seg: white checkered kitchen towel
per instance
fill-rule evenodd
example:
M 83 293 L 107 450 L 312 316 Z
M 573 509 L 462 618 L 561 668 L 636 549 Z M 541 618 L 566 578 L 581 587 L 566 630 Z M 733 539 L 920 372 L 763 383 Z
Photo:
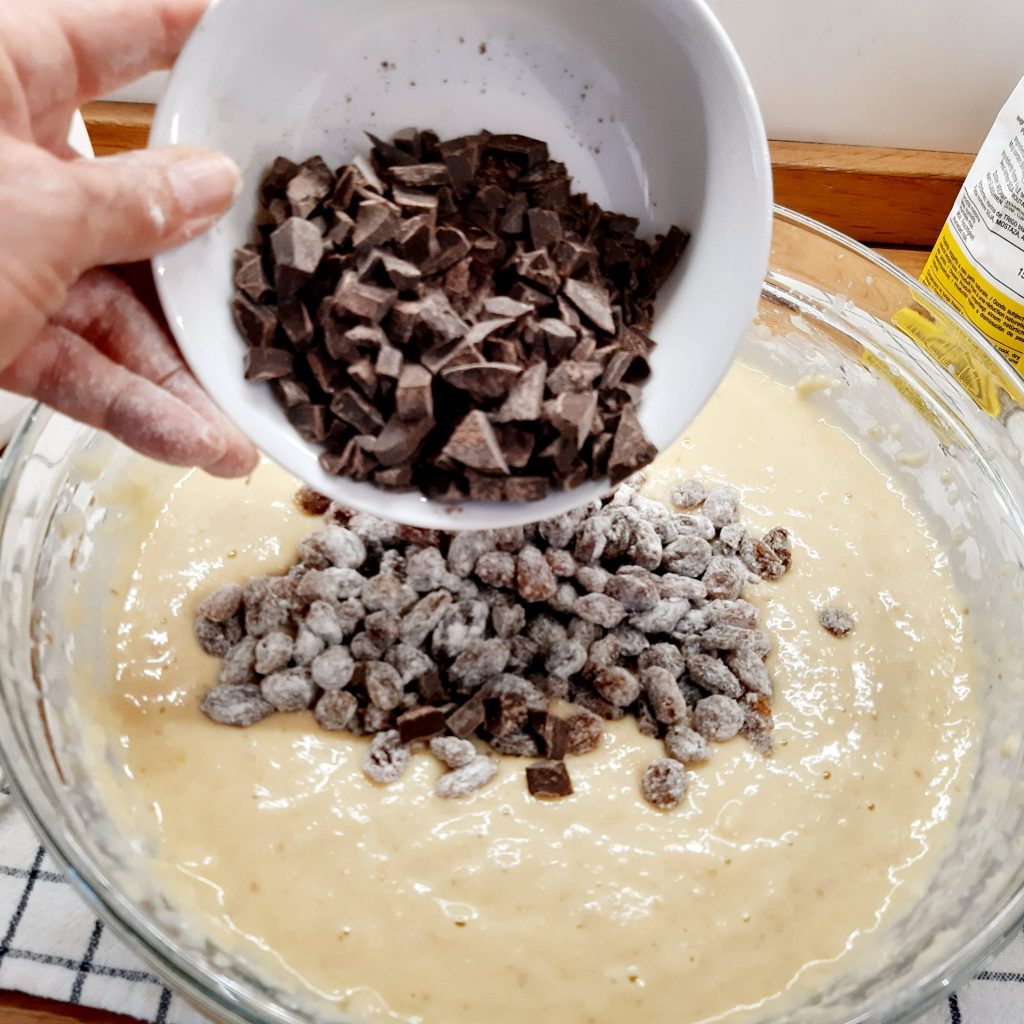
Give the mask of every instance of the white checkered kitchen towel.
M 12 989 L 47 998 L 125 1014 L 153 1024 L 204 1024 L 204 1019 L 194 1012 L 114 937 L 81 900 L 45 852 L 3 784 L 0 795 L 0 989 Z M 919 1024 L 1019 1024 L 1024 1018 L 1024 935 L 1019 935 L 975 980 L 920 1019 Z

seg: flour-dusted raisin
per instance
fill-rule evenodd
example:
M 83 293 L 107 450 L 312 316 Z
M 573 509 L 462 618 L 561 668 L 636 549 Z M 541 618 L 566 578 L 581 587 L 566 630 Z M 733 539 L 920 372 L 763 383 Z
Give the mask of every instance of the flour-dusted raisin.
M 675 626 L 673 634 L 674 638 L 687 637 L 698 637 L 711 627 L 710 615 L 706 606 L 691 609 L 685 613 Z
M 483 637 L 489 617 L 490 610 L 485 602 L 476 600 L 458 602 L 447 608 L 431 637 L 431 648 L 436 657 L 454 659 L 472 641 Z M 409 637 L 402 635 L 406 642 L 412 642 Z
M 323 569 L 329 566 L 358 569 L 366 559 L 366 549 L 362 540 L 351 530 L 341 526 L 329 525 L 322 530 L 307 537 L 301 543 L 299 549 L 300 560 L 310 568 Z
M 273 631 L 260 639 L 256 645 L 255 652 L 255 666 L 256 672 L 262 675 L 268 675 L 287 666 L 292 659 L 294 651 L 294 640 L 291 635 L 282 631 Z
M 314 716 L 319 725 L 326 730 L 336 731 L 345 730 L 351 722 L 356 712 L 358 701 L 352 693 L 344 690 L 329 690 L 321 695 L 314 707 Z
M 793 548 L 791 534 L 786 528 L 779 526 L 768 531 L 762 540 L 775 554 L 783 566 L 783 572 L 787 571 L 792 563 Z
M 537 739 L 525 732 L 516 731 L 503 735 L 495 735 L 490 739 L 489 744 L 496 753 L 508 756 L 519 757 L 539 757 L 540 751 Z
M 738 734 L 744 722 L 744 714 L 740 705 L 734 700 L 720 694 L 714 694 L 698 702 L 694 712 L 694 727 L 705 738 L 721 742 L 732 738 Z
M 276 629 L 286 627 L 291 617 L 292 610 L 288 601 L 281 598 L 275 591 L 272 578 L 264 576 L 251 579 L 243 588 L 245 612 L 245 631 L 252 637 L 259 638 Z
M 741 523 L 735 522 L 724 525 L 719 533 L 718 543 L 723 555 L 737 555 L 747 535 L 747 527 Z
M 523 634 L 518 634 L 509 638 L 510 658 L 506 667 L 512 672 L 523 672 L 533 664 L 540 657 L 540 652 L 536 642 Z
M 406 583 L 419 594 L 427 593 L 443 587 L 449 576 L 447 565 L 440 551 L 435 547 L 426 547 L 408 557 L 406 564 Z
M 494 550 L 485 552 L 479 556 L 474 567 L 474 574 L 487 585 L 498 588 L 509 588 L 514 585 L 516 577 L 516 561 L 513 555 L 507 552 Z
M 492 677 L 502 673 L 507 665 L 510 655 L 510 646 L 506 640 L 492 638 L 470 640 L 448 668 L 448 676 L 463 689 L 475 689 Z
M 673 486 L 670 491 L 670 501 L 672 505 L 681 510 L 691 510 L 699 507 L 704 503 L 707 493 L 706 489 L 702 483 L 695 479 L 687 479 Z
M 299 510 L 307 515 L 317 517 L 325 515 L 331 507 L 331 500 L 307 485 L 301 485 L 292 499 Z
M 709 517 L 701 513 L 677 513 L 672 516 L 672 521 L 677 531 L 679 537 L 688 536 L 694 536 L 710 542 L 717 536 L 717 529 Z
M 472 572 L 477 561 L 481 555 L 494 549 L 495 544 L 492 535 L 487 532 L 462 532 L 453 536 L 450 543 L 447 557 L 448 567 L 453 574 L 459 577 L 467 577 Z
M 547 652 L 544 659 L 544 671 L 550 676 L 567 679 L 581 671 L 586 663 L 588 654 L 587 650 L 580 642 L 568 640 L 564 642 L 554 645 Z
M 753 649 L 748 646 L 736 650 L 727 655 L 725 659 L 726 664 L 744 687 L 749 691 L 771 698 L 772 694 L 772 683 L 767 670 L 761 658 Z
M 706 599 L 706 587 L 699 579 L 673 574 L 668 574 L 656 577 L 656 584 L 658 588 L 660 597 L 667 600 L 686 600 L 692 602 L 699 602 Z
M 446 591 L 440 590 L 424 595 L 403 617 L 400 628 L 400 636 L 404 642 L 416 647 L 422 645 L 439 624 L 453 602 L 452 595 Z
M 239 584 L 230 583 L 222 586 L 200 603 L 197 608 L 197 615 L 219 624 L 226 622 L 237 614 L 242 607 L 243 589 Z
M 260 685 L 262 698 L 278 711 L 287 712 L 306 710 L 313 704 L 316 691 L 309 669 L 297 667 L 276 672 L 264 678 Z
M 572 542 L 580 525 L 587 516 L 587 511 L 583 509 L 575 509 L 538 524 L 538 532 L 541 538 L 552 548 L 565 548 Z
M 256 638 L 247 636 L 231 647 L 222 659 L 218 672 L 218 682 L 227 685 L 236 685 L 252 683 L 256 680 L 255 665 L 255 658 Z
M 312 660 L 310 668 L 313 681 L 324 690 L 340 690 L 348 686 L 352 679 L 355 669 L 355 663 L 348 649 L 340 645 L 328 648 Z
M 362 713 L 363 718 L 362 725 L 364 732 L 370 734 L 384 732 L 395 727 L 396 710 L 381 708 L 373 704 L 369 704 Z
M 379 661 L 373 661 L 366 664 L 365 669 L 365 684 L 368 696 L 375 706 L 386 711 L 390 711 L 398 707 L 401 702 L 403 691 L 402 679 L 398 672 L 392 665 Z
M 224 657 L 233 645 L 241 639 L 243 634 L 241 624 L 238 618 L 231 618 L 223 622 L 216 622 L 200 615 L 194 622 L 194 634 L 201 648 L 205 653 L 215 657 Z
M 493 735 L 508 735 L 521 729 L 526 723 L 531 710 L 541 710 L 546 702 L 535 686 L 523 677 L 510 673 L 505 673 L 489 680 L 482 691 L 488 711 L 487 724 Z
M 491 625 L 497 637 L 504 639 L 508 639 L 518 634 L 524 629 L 527 619 L 525 610 L 521 604 L 511 598 L 505 601 L 496 602 L 491 605 Z
M 596 750 L 600 745 L 604 730 L 602 719 L 596 714 L 584 708 L 576 708 L 565 717 L 568 732 L 567 739 L 567 751 L 574 755 L 582 755 Z
M 628 625 L 646 635 L 657 634 L 670 634 L 677 628 L 677 624 L 690 609 L 690 603 L 685 600 L 669 600 L 659 599 L 652 609 L 631 615 L 628 620 Z
M 237 684 L 223 683 L 214 687 L 204 696 L 199 705 L 201 712 L 211 720 L 219 724 L 246 727 L 253 725 L 272 714 L 275 709 L 271 704 L 264 700 L 258 687 L 247 684 Z
M 739 557 L 750 571 L 765 580 L 774 580 L 779 578 L 785 573 L 787 566 L 783 558 L 762 540 L 755 540 L 749 536 L 744 539 L 740 547 Z
M 687 659 L 687 670 L 692 681 L 709 692 L 721 694 L 734 699 L 743 695 L 743 688 L 735 676 L 719 658 L 703 654 L 690 654 Z
M 348 527 L 363 543 L 367 550 L 378 553 L 384 548 L 392 546 L 397 542 L 401 528 L 397 523 L 366 513 L 361 512 L 352 514 L 348 521 Z
M 626 617 L 626 611 L 621 602 L 605 594 L 588 594 L 577 599 L 573 612 L 579 617 L 592 622 L 606 629 L 612 629 L 620 623 Z
M 403 614 L 417 603 L 419 596 L 413 588 L 406 584 L 396 575 L 389 573 L 379 573 L 364 584 L 359 598 L 368 612 L 383 610 L 398 616 Z
M 657 569 L 663 560 L 664 546 L 661 538 L 651 523 L 642 521 L 633 525 L 631 537 L 625 555 L 631 563 L 649 570 Z
M 571 685 L 568 679 L 540 674 L 530 674 L 530 681 L 546 701 L 568 701 L 570 697 Z
M 297 632 L 293 650 L 293 659 L 296 665 L 305 666 L 310 665 L 320 654 L 325 649 L 326 645 L 322 638 L 302 625 Z
M 638 613 L 647 611 L 655 607 L 660 597 L 659 589 L 653 573 L 646 576 L 619 573 L 608 579 L 603 593 L 619 602 L 628 613 Z
M 735 488 L 726 485 L 712 488 L 707 492 L 702 508 L 703 512 L 718 530 L 736 520 L 738 511 L 739 493 Z
M 319 600 L 312 603 L 303 621 L 305 628 L 319 637 L 328 645 L 340 644 L 343 638 L 343 630 L 336 606 L 328 602 Z
M 581 706 L 591 711 L 608 721 L 619 721 L 626 717 L 627 713 L 626 707 L 619 706 L 609 701 L 591 689 L 577 689 L 571 694 L 573 703 Z
M 727 600 L 718 599 L 707 602 L 706 609 L 711 626 L 730 626 L 750 630 L 756 629 L 759 621 L 759 612 L 756 606 L 743 599 Z
M 641 781 L 641 791 L 647 801 L 658 808 L 667 809 L 677 806 L 685 794 L 687 787 L 687 777 L 685 769 L 676 759 L 659 759 L 648 764 L 643 773 Z
M 384 655 L 385 660 L 396 669 L 401 679 L 402 686 L 405 687 L 429 673 L 437 670 L 436 663 L 421 649 L 405 643 L 398 643 L 390 648 Z
M 349 640 L 349 646 L 353 657 L 358 661 L 376 661 L 382 659 L 385 653 L 385 648 L 364 631 L 359 631 Z
M 590 645 L 605 635 L 604 629 L 596 624 L 580 618 L 575 617 L 570 620 L 567 629 L 567 635 L 570 640 L 581 644 L 589 650 Z
M 363 761 L 363 772 L 372 781 L 383 784 L 388 784 L 397 781 L 408 767 L 410 756 L 408 749 L 401 744 L 398 730 L 379 731 L 370 744 Z
M 686 702 L 672 673 L 667 669 L 654 665 L 640 671 L 641 683 L 655 718 L 664 725 L 674 725 L 680 723 L 688 723 L 690 716 Z
M 535 528 L 531 526 L 513 526 L 496 529 L 489 531 L 495 546 L 498 550 L 515 554 L 527 543 L 535 537 Z
M 498 765 L 496 759 L 480 755 L 468 764 L 445 773 L 436 783 L 435 792 L 438 797 L 445 799 L 461 799 L 471 795 L 494 779 L 498 771 Z
M 610 517 L 604 514 L 598 514 L 585 520 L 577 533 L 574 548 L 574 556 L 580 565 L 591 565 L 597 562 L 603 555 L 608 543 L 611 524 Z
M 687 765 L 704 762 L 710 759 L 711 751 L 704 737 L 686 725 L 676 725 L 669 728 L 664 739 L 665 748 L 670 757 L 682 764 Z
M 527 545 L 518 554 L 516 560 L 516 587 L 523 600 L 529 603 L 535 603 L 547 601 L 556 593 L 557 581 L 542 553 L 535 546 Z
M 398 549 L 388 549 L 383 552 L 380 558 L 378 569 L 378 575 L 391 575 L 396 576 L 404 580 L 406 565 L 406 558 Z
M 452 736 L 433 737 L 429 742 L 429 748 L 432 754 L 449 769 L 458 769 L 472 762 L 477 757 L 477 750 L 475 746 L 470 740 L 462 739 Z
M 598 566 L 588 565 L 578 565 L 575 575 L 577 582 L 584 591 L 590 593 L 604 593 L 608 582 L 613 574 Z
M 772 642 L 768 635 L 759 631 L 752 631 L 745 648 L 751 651 L 763 660 L 767 659 L 772 650 Z
M 686 668 L 686 661 L 678 646 L 672 643 L 659 643 L 651 646 L 639 655 L 638 666 L 642 671 L 652 667 L 656 667 L 667 670 L 674 680 L 678 680 Z
M 364 631 L 381 651 L 385 651 L 398 641 L 400 626 L 400 618 L 390 611 L 380 610 L 368 614 L 364 620 Z
M 735 600 L 740 597 L 747 575 L 746 567 L 738 558 L 722 555 L 715 555 L 711 559 L 702 577 L 709 599 Z
M 855 620 L 852 615 L 835 606 L 830 606 L 823 609 L 819 616 L 820 623 L 825 630 L 836 637 L 845 637 L 855 628 Z
M 470 601 L 475 600 L 480 597 L 481 591 L 480 586 L 471 578 L 460 578 L 452 576 L 452 580 L 457 580 L 457 582 L 451 591 L 457 601 Z
M 636 658 L 651 645 L 645 633 L 630 625 L 618 625 L 610 634 L 618 640 L 621 656 L 628 658 Z
M 535 616 L 529 623 L 526 630 L 526 635 L 536 643 L 540 652 L 545 653 L 552 648 L 567 641 L 567 633 L 565 627 L 554 617 L 545 613 L 541 613 Z
M 552 610 L 560 614 L 568 616 L 573 615 L 580 596 L 573 584 L 563 580 L 558 585 L 554 594 L 547 603 Z M 600 597 L 604 595 L 590 595 Z
M 683 535 L 665 549 L 662 564 L 666 572 L 699 579 L 708 567 L 712 557 L 711 545 L 705 540 L 695 535 Z
M 616 707 L 623 708 L 627 707 L 636 701 L 642 691 L 640 682 L 634 673 L 623 667 L 611 667 L 596 671 L 592 678 L 594 688 L 600 696 Z
M 564 579 L 574 578 L 578 567 L 576 562 L 571 553 L 565 550 L 552 548 L 545 552 L 545 558 L 555 576 Z
M 586 675 L 591 675 L 600 670 L 613 667 L 617 664 L 622 653 L 622 646 L 620 640 L 615 635 L 606 635 L 591 643 L 588 650 L 588 656 L 584 671 Z

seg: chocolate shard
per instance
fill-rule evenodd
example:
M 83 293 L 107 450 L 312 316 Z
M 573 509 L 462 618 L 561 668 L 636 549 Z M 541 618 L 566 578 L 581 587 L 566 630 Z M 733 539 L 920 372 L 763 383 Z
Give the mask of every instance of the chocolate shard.
M 413 127 L 398 130 L 392 137 L 392 144 L 397 148 L 417 158 L 417 162 L 422 157 L 423 151 L 422 139 L 420 130 Z
M 540 287 L 551 294 L 557 292 L 562 283 L 550 254 L 544 248 L 518 254 L 515 259 L 514 265 L 516 273 L 522 278 Z
M 406 491 L 415 489 L 412 482 L 412 469 L 408 464 L 384 469 L 380 469 L 373 473 L 373 482 L 381 488 L 392 491 Z
M 294 360 L 292 354 L 284 350 L 266 347 L 260 348 L 250 348 L 245 354 L 245 379 L 255 381 L 267 381 L 290 376 L 293 371 Z
M 377 392 L 378 382 L 377 374 L 373 363 L 367 357 L 351 363 L 346 367 L 348 375 L 367 398 L 372 400 Z
M 396 236 L 401 220 L 399 213 L 393 204 L 384 199 L 367 200 L 360 204 L 351 238 L 353 247 L 359 251 L 379 246 Z
M 448 171 L 450 180 L 456 189 L 460 189 L 471 183 L 476 176 L 479 165 L 482 137 L 478 135 L 469 135 L 442 142 L 438 147 L 442 159 Z
M 394 304 L 397 298 L 397 292 L 392 289 L 385 289 L 359 281 L 355 272 L 350 271 L 344 274 L 335 291 L 333 298 L 338 309 L 355 317 L 367 320 L 374 324 L 378 324 Z
M 559 761 L 564 759 L 568 751 L 569 726 L 566 719 L 550 711 L 532 712 L 530 718 L 531 725 L 538 738 L 541 751 L 546 759 L 554 761 Z
M 371 454 L 385 467 L 396 466 L 409 461 L 416 453 L 434 426 L 433 418 L 426 417 L 412 421 L 400 419 L 397 415 L 393 415 L 377 437 L 371 449 Z
M 499 134 L 490 136 L 486 141 L 485 146 L 488 151 L 511 158 L 523 165 L 526 170 L 530 170 L 548 159 L 548 148 L 545 142 L 518 134 Z
M 459 299 L 463 298 L 470 293 L 473 261 L 468 257 L 461 260 L 448 269 L 444 277 L 443 286 L 446 292 L 453 297 Z
M 305 403 L 290 407 L 287 411 L 288 419 L 303 438 L 308 441 L 319 442 L 323 441 L 327 435 L 327 410 L 323 405 Z
M 562 436 L 573 440 L 576 451 L 580 450 L 593 430 L 594 420 L 598 405 L 598 395 L 596 391 L 592 390 L 580 393 L 565 392 L 544 405 L 545 415 Z
M 624 381 L 629 383 L 645 380 L 650 374 L 650 367 L 645 357 L 617 349 L 609 358 L 601 378 L 601 389 L 613 389 L 619 387 Z
M 408 420 L 432 419 L 433 414 L 432 375 L 423 365 L 407 363 L 402 367 L 395 394 L 396 415 L 401 419 Z
M 270 285 L 264 270 L 261 257 L 257 253 L 239 264 L 234 277 L 234 287 L 253 302 L 258 303 L 265 299 L 270 291 Z
M 256 305 L 244 296 L 238 295 L 234 300 L 232 308 L 235 324 L 251 347 L 266 347 L 273 341 L 278 322 L 276 309 L 270 306 Z
M 286 410 L 295 406 L 308 403 L 310 398 L 308 391 L 302 384 L 293 379 L 285 378 L 273 381 L 271 386 L 276 396 Z
M 307 348 L 314 340 L 314 326 L 308 311 L 303 303 L 296 299 L 282 301 L 278 308 L 278 314 L 281 327 L 289 341 L 299 349 Z
M 416 688 L 422 701 L 426 704 L 436 704 L 444 702 L 447 698 L 447 694 L 437 671 L 430 670 L 425 672 L 416 679 Z
M 323 242 L 319 231 L 315 225 L 299 217 L 290 217 L 279 226 L 269 237 L 275 262 L 278 267 L 285 267 L 301 275 L 310 276 L 316 271 L 323 255 Z
M 468 326 L 458 315 L 452 307 L 445 293 L 439 287 L 425 290 L 420 300 L 419 315 L 421 323 L 439 340 L 447 342 L 464 337 L 468 330 Z
M 529 206 L 529 201 L 525 195 L 519 194 L 512 197 L 498 226 L 503 234 L 516 236 L 524 234 L 526 226 L 526 217 Z
M 534 208 L 528 211 L 527 218 L 531 243 L 534 249 L 545 249 L 554 244 L 561 241 L 563 237 L 563 228 L 560 216 L 553 210 Z
M 534 313 L 534 306 L 528 303 L 517 301 L 507 296 L 494 296 L 484 300 L 483 309 L 493 318 L 507 318 L 513 320 L 521 320 L 528 315 Z
M 465 470 L 465 476 L 468 487 L 468 497 L 474 501 L 501 502 L 505 497 L 504 485 L 507 478 L 487 475 L 470 470 Z
M 324 236 L 324 242 L 332 245 L 337 249 L 343 249 L 350 238 L 354 229 L 354 220 L 346 213 L 331 209 L 327 232 Z
M 654 347 L 654 342 L 646 334 L 632 326 L 623 325 L 616 336 L 615 343 L 620 350 L 642 356 L 648 355 Z
M 364 434 L 376 434 L 384 428 L 384 420 L 376 406 L 352 388 L 346 388 L 334 394 L 330 407 L 332 413 L 344 422 L 349 424 L 358 432 Z
M 485 702 L 482 690 L 477 690 L 470 698 L 447 717 L 446 722 L 449 731 L 456 737 L 465 738 L 472 736 L 484 723 L 486 714 Z
M 673 225 L 664 237 L 660 239 L 651 259 L 642 291 L 644 296 L 653 298 L 664 284 L 680 260 L 689 241 L 690 234 Z
M 538 321 L 535 328 L 537 338 L 543 342 L 549 358 L 559 361 L 568 357 L 577 343 L 578 335 L 575 329 L 561 320 L 549 317 Z
M 405 166 L 397 166 L 389 168 L 388 175 L 396 184 L 409 188 L 437 187 L 450 184 L 451 180 L 448 168 L 444 163 L 425 163 Z
M 423 263 L 422 270 L 424 274 L 434 274 L 442 272 L 461 260 L 470 253 L 472 247 L 464 233 L 456 227 L 445 225 L 438 228 L 435 235 L 438 250 Z
M 521 374 L 521 368 L 514 364 L 504 364 L 485 361 L 446 367 L 441 375 L 445 382 L 453 387 L 466 392 L 475 400 L 482 401 L 507 396 L 516 378 Z
M 319 457 L 319 462 L 324 471 L 330 474 L 349 477 L 360 481 L 369 479 L 376 466 L 376 462 L 357 438 L 351 438 L 338 454 L 326 452 Z
M 488 473 L 509 474 L 509 468 L 503 456 L 492 427 L 485 414 L 479 410 L 473 410 L 459 422 L 442 451 L 447 456 L 468 467 Z
M 594 269 L 597 265 L 598 255 L 596 248 L 591 244 L 569 239 L 563 239 L 556 242 L 551 249 L 552 256 L 555 262 L 556 268 L 561 275 L 568 277 L 578 274 L 582 271 Z
M 404 220 L 398 230 L 394 242 L 396 250 L 401 257 L 417 266 L 423 265 L 438 250 L 435 235 L 434 214 L 424 213 Z
M 375 166 L 382 170 L 397 166 L 407 166 L 417 164 L 417 159 L 409 151 L 391 142 L 384 141 L 371 133 L 365 132 L 373 146 L 372 155 Z
M 495 333 L 512 325 L 516 321 L 506 317 L 497 317 L 479 321 L 471 326 L 465 335 L 465 339 L 469 344 L 478 345 Z
M 334 183 L 334 175 L 321 157 L 315 156 L 301 164 L 288 182 L 284 192 L 295 217 L 308 218 L 329 195 Z
M 401 350 L 390 346 L 383 346 L 379 351 L 374 368 L 376 375 L 380 378 L 387 378 L 393 380 L 398 380 L 404 363 L 404 358 Z
M 550 295 L 532 287 L 523 280 L 519 280 L 510 286 L 508 293 L 511 298 L 519 302 L 528 303 L 533 307 L 535 311 L 543 309 L 551 305 L 552 299 Z
M 549 494 L 551 487 L 550 479 L 545 476 L 511 476 L 503 479 L 503 500 L 513 502 L 528 502 L 544 500 Z
M 543 363 L 537 363 L 523 371 L 516 380 L 507 398 L 501 407 L 493 416 L 495 423 L 524 422 L 532 422 L 538 420 L 542 415 L 544 390 L 547 376 L 547 366 Z
M 418 267 L 407 261 L 391 255 L 384 254 L 381 259 L 381 264 L 395 288 L 404 291 L 414 289 L 423 276 Z
M 532 796 L 540 798 L 558 798 L 568 796 L 574 793 L 570 777 L 564 761 L 560 760 L 542 760 L 534 763 L 526 768 L 526 776 L 528 791 Z
M 432 707 L 418 707 L 399 715 L 396 721 L 401 743 L 405 744 L 429 739 L 443 734 L 447 729 L 445 715 L 440 709 Z
M 329 395 L 333 392 L 337 379 L 340 374 L 337 364 L 322 351 L 312 350 L 305 353 L 305 363 L 310 373 L 322 391 Z
M 592 389 L 594 381 L 602 374 L 602 368 L 599 363 L 575 362 L 570 360 L 560 363 L 547 377 L 547 388 L 553 395 L 557 396 L 565 392 L 582 392 Z
M 563 290 L 565 295 L 588 320 L 600 329 L 610 334 L 615 334 L 615 324 L 607 288 L 576 279 L 569 279 L 564 282 Z
M 435 375 L 448 367 L 470 363 L 477 363 L 482 361 L 482 356 L 478 348 L 462 338 L 453 341 L 423 353 L 421 357 L 422 363 Z
M 529 430 L 523 429 L 509 425 L 500 425 L 495 428 L 497 440 L 507 463 L 513 469 L 523 469 L 528 465 L 533 454 L 537 439 L 535 434 Z
M 484 356 L 489 360 L 500 363 L 509 363 L 521 367 L 526 364 L 521 345 L 517 340 L 510 338 L 492 338 L 484 342 Z
M 284 156 L 279 156 L 275 160 L 262 179 L 260 186 L 260 196 L 265 204 L 275 197 L 283 196 L 288 183 L 298 171 L 298 165 Z
M 615 434 L 608 465 L 608 475 L 613 485 L 620 482 L 632 473 L 653 461 L 657 454 L 657 449 L 647 438 L 638 420 L 635 409 L 631 403 L 623 407 Z
M 436 194 L 406 189 L 395 185 L 392 191 L 392 200 L 405 211 L 410 211 L 414 214 L 426 213 L 435 215 L 438 205 L 438 200 Z

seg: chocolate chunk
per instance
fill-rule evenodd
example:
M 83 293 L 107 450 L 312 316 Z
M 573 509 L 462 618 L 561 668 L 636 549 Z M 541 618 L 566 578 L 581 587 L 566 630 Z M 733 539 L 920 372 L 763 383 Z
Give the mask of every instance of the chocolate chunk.
M 424 367 L 413 363 L 406 363 L 402 368 L 398 381 L 395 399 L 396 413 L 400 419 L 413 421 L 433 418 L 432 374 Z
M 615 322 L 613 317 L 607 289 L 597 285 L 574 279 L 568 279 L 564 285 L 564 294 L 584 316 L 599 328 L 610 334 L 615 333 Z
M 564 761 L 544 760 L 531 765 L 526 768 L 526 776 L 528 791 L 532 796 L 540 798 L 559 798 L 573 794 L 573 789 L 570 777 Z
M 235 323 L 242 335 L 250 345 L 257 348 L 271 345 L 278 323 L 276 310 L 272 307 L 256 305 L 244 296 L 240 295 L 235 298 L 232 308 Z
M 425 163 L 391 167 L 388 172 L 388 176 L 395 182 L 407 188 L 437 187 L 451 183 L 450 173 L 445 163 Z
M 302 349 L 307 347 L 312 343 L 314 336 L 314 326 L 306 306 L 300 300 L 283 300 L 278 308 L 278 314 L 281 327 L 290 342 L 296 347 Z
M 352 234 L 352 246 L 357 249 L 368 249 L 384 244 L 396 235 L 400 222 L 400 215 L 391 202 L 381 199 L 365 201 L 360 205 Z
M 465 136 L 440 143 L 438 148 L 451 182 L 458 190 L 470 183 L 477 174 L 480 158 L 481 136 Z
M 569 726 L 565 718 L 550 712 L 540 712 L 533 719 L 534 728 L 541 742 L 541 747 L 544 757 L 550 760 L 557 761 L 563 760 L 568 752 Z
M 637 470 L 650 463 L 657 456 L 657 450 L 647 438 L 640 425 L 632 404 L 627 404 L 622 411 L 609 458 L 608 474 L 613 484 L 618 483 Z
M 534 328 L 537 337 L 545 346 L 549 359 L 560 360 L 567 358 L 575 346 L 578 340 L 578 335 L 576 330 L 562 320 L 551 318 L 546 318 L 539 321 Z
M 547 366 L 539 362 L 519 374 L 500 409 L 493 416 L 495 423 L 507 423 L 516 421 L 531 422 L 538 420 L 542 414 L 544 389 L 547 376 Z
M 477 401 L 502 397 L 508 395 L 521 371 L 518 365 L 490 362 L 451 365 L 442 372 L 442 377 L 450 386 L 466 392 Z
M 404 364 L 404 358 L 400 350 L 386 345 L 379 351 L 374 368 L 375 374 L 380 378 L 386 378 L 398 381 Z
M 421 279 L 422 275 L 419 268 L 407 261 L 385 253 L 381 257 L 381 264 L 395 288 L 403 291 L 414 289 Z
M 489 338 L 498 331 L 502 330 L 514 323 L 513 319 L 506 317 L 497 317 L 479 321 L 470 328 L 465 337 L 466 344 L 478 345 Z
M 509 468 L 503 456 L 492 427 L 485 414 L 479 410 L 474 410 L 464 417 L 454 430 L 443 449 L 443 453 L 463 465 L 489 473 L 509 474 Z
M 503 497 L 505 501 L 516 502 L 523 502 L 540 501 L 547 497 L 550 492 L 551 482 L 548 477 L 532 476 L 511 476 L 504 479 L 503 484 Z
M 561 282 L 552 258 L 546 250 L 540 249 L 522 253 L 515 258 L 515 269 L 519 276 L 552 294 L 559 289 Z
M 544 249 L 559 241 L 563 238 L 563 231 L 561 219 L 558 214 L 551 210 L 537 209 L 529 209 L 527 217 L 531 242 L 534 249 Z
M 455 311 L 444 292 L 436 288 L 426 290 L 420 299 L 418 313 L 421 324 L 431 332 L 437 339 L 447 342 L 463 338 L 467 332 L 468 327 Z
M 484 311 L 493 317 L 519 320 L 526 316 L 534 311 L 534 307 L 527 303 L 517 301 L 507 296 L 493 296 L 485 300 L 483 304 Z
M 256 253 L 238 265 L 234 279 L 234 287 L 253 302 L 258 303 L 268 296 L 270 285 L 263 268 L 261 257 Z
M 545 404 L 545 411 L 553 426 L 565 437 L 572 439 L 575 451 L 580 451 L 592 431 L 598 404 L 598 396 L 595 390 L 583 393 L 565 393 Z
M 310 397 L 307 389 L 297 381 L 288 378 L 272 381 L 272 387 L 278 400 L 287 410 L 295 406 L 308 403 Z
M 419 707 L 404 713 L 397 718 L 396 723 L 399 733 L 400 741 L 405 744 L 442 735 L 447 728 L 445 716 L 441 710 L 433 707 Z
M 288 376 L 292 373 L 294 360 L 290 353 L 280 349 L 268 348 L 252 348 L 247 351 L 245 359 L 245 379 L 256 381 L 265 381 Z
M 405 211 L 410 211 L 415 214 L 426 213 L 435 215 L 438 205 L 438 200 L 436 195 L 426 192 L 416 191 L 395 186 L 392 191 L 392 200 Z
M 323 254 L 323 241 L 319 231 L 315 225 L 299 217 L 291 217 L 278 227 L 270 236 L 270 242 L 277 267 L 284 267 L 306 276 L 312 275 L 316 271 Z
M 321 405 L 305 403 L 287 408 L 287 417 L 294 427 L 305 440 L 317 442 L 325 440 L 327 433 L 327 409 Z
M 339 309 L 361 319 L 369 320 L 372 324 L 377 324 L 382 320 L 397 298 L 397 293 L 391 289 L 386 289 L 360 282 L 356 274 L 350 271 L 343 276 L 334 294 L 334 302 Z
M 522 164 L 526 170 L 530 170 L 548 159 L 548 148 L 545 142 L 517 134 L 499 134 L 488 137 L 485 144 L 487 150 L 513 159 Z
M 395 246 L 399 255 L 406 260 L 416 265 L 420 265 L 429 259 L 436 246 L 434 221 L 435 217 L 433 213 L 426 213 L 409 218 L 402 222 L 395 237 Z
M 420 447 L 434 426 L 433 419 L 426 417 L 413 421 L 405 421 L 394 415 L 388 421 L 374 442 L 371 452 L 380 463 L 387 467 L 399 465 L 411 459 Z
M 349 424 L 358 432 L 364 434 L 376 434 L 384 428 L 384 421 L 378 409 L 364 397 L 350 387 L 336 393 L 331 402 L 331 412 L 340 419 Z
M 461 738 L 466 738 L 473 735 L 485 722 L 486 711 L 483 692 L 479 690 L 446 718 L 446 724 L 450 732 L 455 736 Z
M 579 393 L 591 390 L 594 382 L 601 374 L 602 367 L 596 363 L 566 361 L 559 364 L 548 376 L 546 382 L 547 389 L 554 395 L 558 396 L 566 392 L 572 392 Z

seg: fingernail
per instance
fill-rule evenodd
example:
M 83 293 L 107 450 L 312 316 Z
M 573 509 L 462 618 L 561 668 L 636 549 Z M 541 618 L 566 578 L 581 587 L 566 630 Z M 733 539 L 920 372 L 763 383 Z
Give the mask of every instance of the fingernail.
M 242 187 L 242 175 L 236 164 L 226 155 L 214 152 L 204 152 L 184 155 L 168 167 L 168 178 L 181 212 L 187 218 L 193 220 L 218 214 L 231 205 Z

